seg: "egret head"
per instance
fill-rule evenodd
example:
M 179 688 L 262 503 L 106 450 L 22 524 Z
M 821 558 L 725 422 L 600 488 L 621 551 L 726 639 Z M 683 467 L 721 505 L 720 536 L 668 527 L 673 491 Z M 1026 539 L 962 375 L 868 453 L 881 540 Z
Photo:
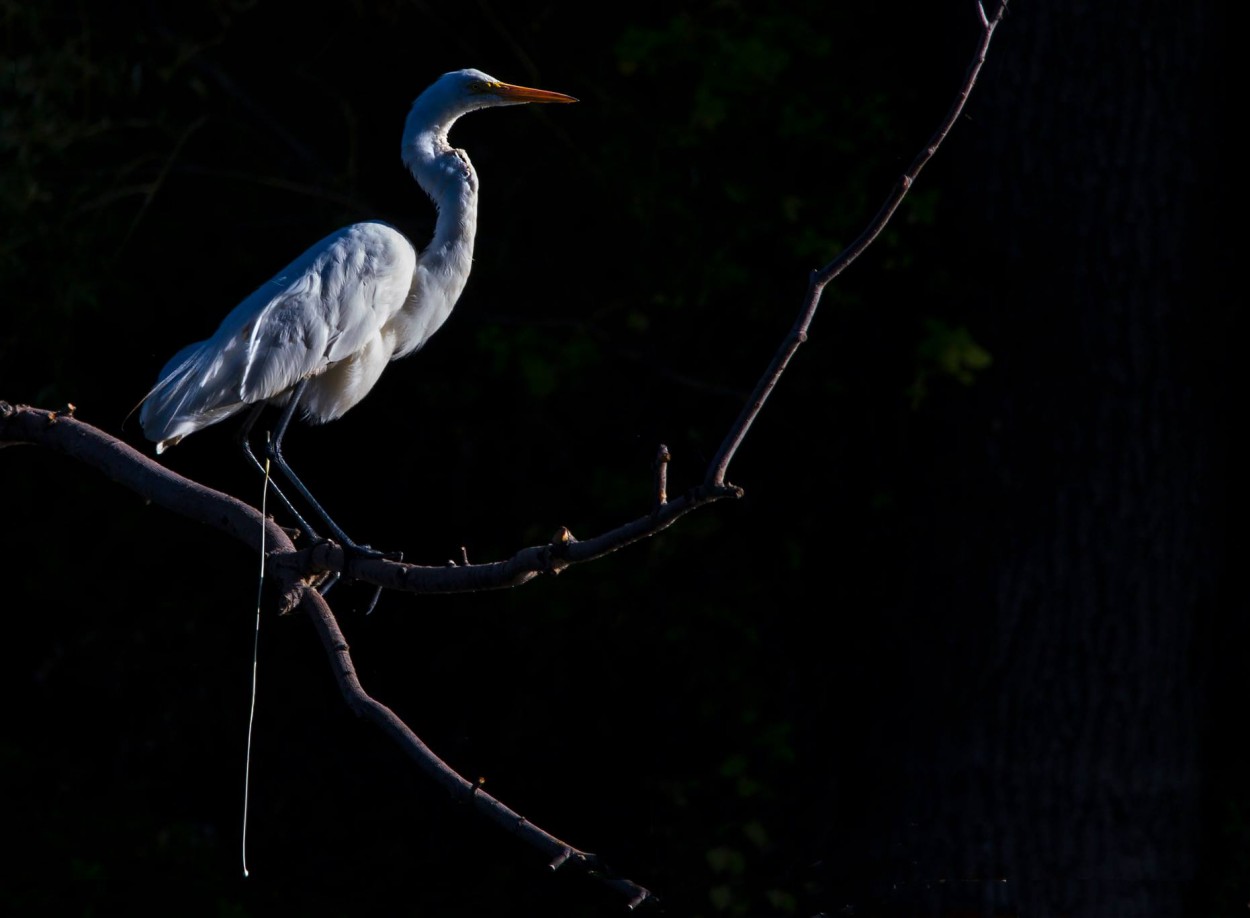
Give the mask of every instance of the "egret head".
M 461 116 L 479 109 L 519 104 L 552 102 L 569 103 L 578 100 L 565 94 L 504 83 L 475 68 L 445 73 L 417 97 L 407 118 L 401 149 L 405 163 L 442 212 L 442 204 L 451 187 L 476 191 L 476 176 L 464 152 L 453 150 L 448 139 L 449 130 Z
M 429 123 L 452 120 L 468 112 L 483 108 L 530 103 L 570 103 L 578 100 L 565 94 L 515 85 L 500 81 L 481 71 L 474 69 L 464 69 L 444 74 L 420 95 L 414 104 L 414 111 L 421 110 Z
M 536 103 L 566 103 L 577 102 L 575 98 L 561 93 L 526 87 L 502 82 L 476 69 L 467 69 L 446 74 L 436 82 L 435 87 L 447 79 L 460 88 L 466 98 L 479 101 L 479 107 Z

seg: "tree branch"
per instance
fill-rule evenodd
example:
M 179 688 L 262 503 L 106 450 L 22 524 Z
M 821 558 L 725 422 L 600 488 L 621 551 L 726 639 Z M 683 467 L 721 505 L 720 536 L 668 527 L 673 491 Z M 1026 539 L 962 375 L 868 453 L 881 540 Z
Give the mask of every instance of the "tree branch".
M 270 569 L 279 587 L 283 613 L 300 608 L 309 615 L 325 649 L 340 689 L 352 710 L 389 734 L 422 770 L 455 797 L 466 802 L 549 858 L 552 870 L 571 861 L 627 899 L 630 909 L 655 898 L 643 887 L 607 871 L 594 854 L 576 849 L 520 816 L 448 766 L 391 710 L 370 696 L 358 680 L 349 649 L 329 603 L 310 585 L 327 570 L 386 587 L 418 593 L 472 591 L 519 586 L 544 573 L 557 574 L 568 566 L 591 561 L 664 530 L 685 514 L 723 498 L 741 496 L 742 490 L 725 483 L 729 465 L 797 349 L 804 342 L 825 286 L 850 265 L 880 234 L 961 113 L 984 62 L 993 33 L 1006 12 L 1007 0 L 1001 0 L 991 18 L 978 3 L 982 34 L 955 101 L 941 124 L 898 181 L 873 219 L 849 247 L 823 268 L 812 272 L 799 314 L 710 464 L 701 485 L 671 500 L 667 496 L 668 449 L 660 446 L 652 472 L 652 504 L 643 515 L 582 542 L 562 527 L 548 544 L 523 548 L 507 560 L 480 564 L 419 565 L 347 556 L 337 544 L 325 542 L 298 551 L 283 529 L 241 501 L 177 475 L 117 439 L 73 417 L 73 406 L 54 412 L 0 402 L 0 446 L 39 444 L 98 468 L 114 480 L 167 509 L 215 527 L 259 551 L 262 525 L 270 551 Z
M 298 553 L 285 530 L 243 502 L 174 473 L 110 435 L 73 417 L 73 405 L 56 412 L 0 402 L 0 447 L 35 443 L 94 467 L 154 503 L 226 533 L 259 552 L 261 527 L 272 550 L 270 571 L 276 579 L 284 612 L 298 608 L 309 615 L 327 654 L 338 686 L 352 712 L 373 722 L 396 741 L 415 763 L 454 797 L 464 801 L 547 857 L 553 869 L 570 862 L 626 898 L 631 909 L 654 897 L 645 888 L 608 870 L 595 854 L 580 850 L 539 828 L 449 767 L 390 709 L 369 695 L 361 685 L 346 641 L 329 604 L 311 585 L 319 572 L 310 565 L 282 563 L 288 559 L 308 556 L 310 549 Z M 540 557 L 551 550 L 551 545 L 523 551 L 517 556 Z M 338 547 L 319 546 L 341 560 L 342 552 Z M 527 576 L 513 577 L 517 584 L 532 578 L 537 569 Z M 438 573 L 439 567 L 419 570 Z M 355 564 L 347 568 L 355 576 Z
M 976 4 L 983 30 L 975 54 L 967 69 L 955 101 L 935 132 L 896 183 L 875 216 L 851 245 L 825 266 L 811 273 L 807 292 L 795 323 L 765 371 L 711 463 L 705 481 L 710 486 L 724 485 L 729 465 L 797 349 L 807 338 L 807 331 L 818 307 L 825 286 L 859 257 L 885 228 L 922 169 L 936 152 L 963 110 L 983 64 L 995 30 L 1005 14 L 1008 0 L 1000 1 L 992 18 L 988 18 L 981 3 Z
M 610 872 L 596 855 L 575 848 L 526 819 L 483 790 L 480 785 L 469 782 L 444 762 L 389 708 L 369 695 L 358 680 L 345 638 L 327 601 L 313 589 L 304 590 L 300 608 L 308 613 L 326 651 L 340 689 L 353 713 L 371 721 L 398 743 L 423 772 L 434 780 L 456 799 L 468 803 L 492 821 L 544 854 L 553 871 L 569 861 L 626 898 L 631 909 L 654 897 L 644 887 Z

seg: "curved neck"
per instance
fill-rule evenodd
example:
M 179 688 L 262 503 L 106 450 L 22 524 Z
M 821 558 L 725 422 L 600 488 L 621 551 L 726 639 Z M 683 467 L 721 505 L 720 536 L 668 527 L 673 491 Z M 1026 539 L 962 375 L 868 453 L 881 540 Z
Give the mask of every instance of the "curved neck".
M 462 249 L 466 251 L 454 253 L 466 258 L 471 257 L 476 229 L 478 182 L 476 173 L 465 151 L 453 149 L 448 139 L 449 129 L 464 111 L 437 111 L 422 97 L 415 102 L 408 117 L 403 138 L 402 155 L 404 161 L 418 183 L 434 203 L 438 213 L 434 236 L 422 256 L 436 258 L 453 256 L 452 250 Z
M 421 113 L 415 105 L 404 140 L 403 159 L 418 183 L 435 204 L 438 212 L 434 235 L 418 259 L 410 293 L 404 309 L 391 320 L 397 332 L 393 357 L 401 357 L 422 345 L 446 320 L 464 287 L 471 269 L 476 226 L 478 183 L 476 174 L 466 154 L 451 147 L 447 139 L 447 130 L 454 118 L 431 127 L 428 113 Z M 412 132 L 413 123 L 427 125 Z

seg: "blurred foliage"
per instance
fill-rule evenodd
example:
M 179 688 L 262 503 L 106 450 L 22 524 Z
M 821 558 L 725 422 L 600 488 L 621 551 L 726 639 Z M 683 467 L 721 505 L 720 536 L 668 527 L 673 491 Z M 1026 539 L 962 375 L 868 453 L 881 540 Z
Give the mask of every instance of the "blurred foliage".
M 992 364 L 992 356 L 973 339 L 967 328 L 962 326 L 952 327 L 938 319 L 927 319 L 924 324 L 926 336 L 918 346 L 919 367 L 917 377 L 911 388 L 913 406 L 919 407 L 928 394 L 931 381 L 936 378 L 949 378 L 965 386 L 973 384 L 978 372 L 988 369 Z

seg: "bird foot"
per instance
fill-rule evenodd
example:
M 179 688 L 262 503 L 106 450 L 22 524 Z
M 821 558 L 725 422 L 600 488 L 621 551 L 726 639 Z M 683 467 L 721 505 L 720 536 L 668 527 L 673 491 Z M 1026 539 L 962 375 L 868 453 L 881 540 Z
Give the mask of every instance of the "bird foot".
M 343 547 L 349 561 L 354 558 L 373 559 L 380 559 L 396 561 L 402 560 L 403 555 L 402 551 L 394 551 L 386 552 L 375 549 L 367 545 L 358 545 L 352 544 Z M 374 591 L 370 600 L 364 610 L 366 616 L 371 614 L 375 609 L 382 594 L 383 586 L 377 586 Z
M 345 551 L 348 555 L 363 559 L 379 559 L 397 561 L 401 561 L 403 557 L 402 551 L 383 551 L 375 549 L 368 545 L 349 544 L 344 546 Z
M 403 557 L 403 551 L 383 551 L 376 549 L 369 545 L 356 543 L 343 536 L 336 540 L 311 534 L 311 542 L 312 546 L 327 544 L 333 545 L 337 544 L 344 552 L 346 561 L 379 559 L 395 561 L 401 561 Z

